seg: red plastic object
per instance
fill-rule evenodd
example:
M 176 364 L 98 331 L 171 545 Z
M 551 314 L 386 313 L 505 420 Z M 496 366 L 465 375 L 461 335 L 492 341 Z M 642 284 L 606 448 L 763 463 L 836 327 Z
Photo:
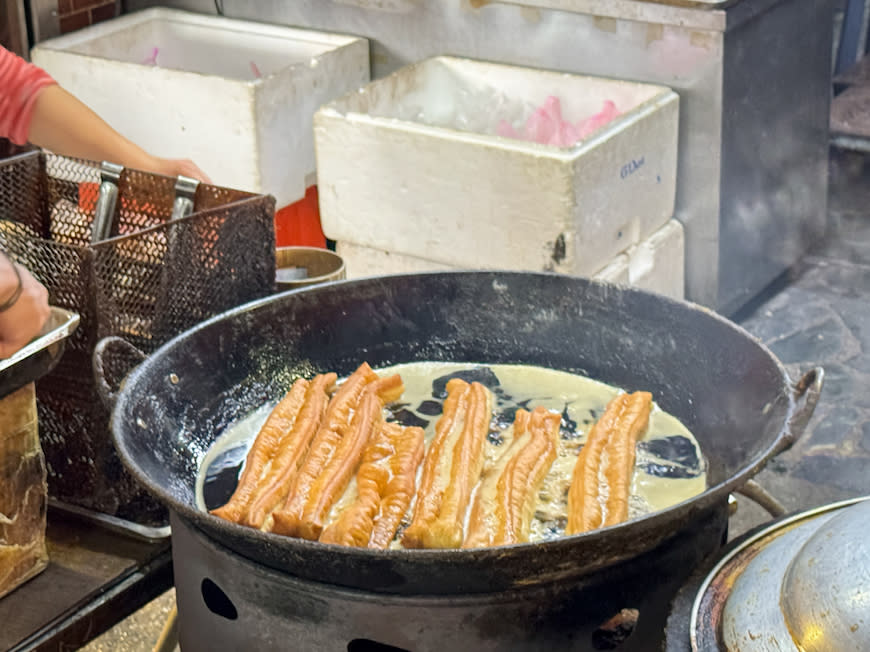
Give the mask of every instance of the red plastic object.
M 81 211 L 86 212 L 94 212 L 99 193 L 99 183 L 85 182 L 80 182 L 78 190 L 78 206 Z
M 99 196 L 100 184 L 91 182 L 80 182 L 78 185 L 78 206 L 81 211 L 86 212 L 92 212 L 95 210 L 97 201 Z M 136 198 L 120 196 L 121 206 L 126 210 L 135 212 L 139 211 L 147 213 L 155 213 L 156 209 L 152 203 L 138 201 Z
M 326 238 L 321 227 L 318 202 L 318 192 L 316 186 L 312 186 L 307 189 L 304 198 L 280 209 L 276 212 L 275 221 L 276 246 L 306 246 L 322 248 L 326 248 Z

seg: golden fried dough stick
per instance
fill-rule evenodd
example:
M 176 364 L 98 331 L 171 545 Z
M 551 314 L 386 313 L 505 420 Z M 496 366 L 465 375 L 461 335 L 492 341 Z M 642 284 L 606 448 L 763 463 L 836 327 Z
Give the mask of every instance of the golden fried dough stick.
M 284 506 L 273 514 L 273 532 L 317 541 L 322 532 L 325 520 L 332 506 L 345 489 L 359 462 L 360 457 L 377 423 L 381 422 L 384 398 L 400 396 L 403 388 L 400 378 L 393 377 L 381 379 L 364 363 L 341 386 L 330 403 L 325 418 L 293 483 Z
M 601 465 L 603 451 L 607 442 L 608 428 L 613 426 L 616 420 L 616 412 L 606 412 L 589 431 L 584 445 L 579 454 L 573 470 L 568 494 L 566 534 L 574 534 L 595 529 L 603 524 L 602 509 L 599 497 L 600 491 L 599 469 Z
M 320 426 L 329 401 L 329 394 L 332 390 L 337 378 L 335 373 L 316 375 L 308 384 L 304 399 L 289 433 L 281 441 L 271 462 L 262 470 L 238 522 L 258 529 L 271 527 L 271 512 L 284 501 L 295 476 L 314 436 Z
M 647 392 L 636 392 L 632 394 L 621 394 L 613 399 L 598 422 L 591 428 L 574 468 L 568 499 L 568 515 L 567 534 L 574 534 L 621 522 L 627 519 L 629 490 L 634 467 L 636 441 L 641 433 L 647 428 L 652 405 L 652 395 Z M 606 502 L 602 508 L 600 475 L 602 471 L 608 488 Z
M 631 394 L 624 418 L 630 425 L 620 429 L 618 438 L 611 436 L 605 449 L 607 460 L 605 475 L 609 489 L 606 508 L 605 526 L 615 525 L 628 519 L 628 506 L 631 484 L 635 465 L 637 440 L 647 428 L 652 407 L 652 395 L 647 392 L 637 392 Z
M 436 424 L 436 432 L 425 459 L 422 478 L 418 490 L 412 523 L 404 532 L 402 542 L 406 548 L 459 548 L 462 543 L 465 517 L 472 491 L 480 476 L 484 460 L 484 445 L 491 419 L 492 395 L 486 387 L 476 382 L 470 385 L 463 380 L 454 378 L 447 382 L 448 396 L 444 403 L 442 415 Z
M 288 488 L 285 502 L 278 511 L 273 512 L 273 531 L 283 534 L 294 534 L 298 528 L 304 506 L 307 501 L 317 475 L 323 470 L 349 427 L 351 420 L 368 384 L 379 379 L 367 363 L 363 364 L 341 384 L 329 403 L 324 417 L 299 471 Z
M 385 549 L 393 539 L 400 523 L 409 506 L 414 494 L 417 468 L 422 460 L 424 449 L 424 431 L 418 427 L 404 427 L 398 424 L 382 422 L 363 454 L 362 462 L 357 473 L 357 496 L 355 501 L 341 512 L 336 519 L 323 532 L 320 537 L 321 542 L 363 547 Z
M 264 474 L 268 472 L 272 462 L 281 444 L 293 428 L 306 396 L 309 381 L 299 378 L 271 412 L 260 430 L 247 454 L 243 470 L 235 490 L 226 504 L 210 512 L 228 521 L 239 522 Z
M 396 453 L 391 462 L 392 477 L 389 481 L 382 496 L 380 511 L 375 519 L 368 547 L 383 549 L 387 548 L 394 538 L 401 522 L 407 512 L 415 492 L 417 471 L 422 461 L 425 448 L 424 430 L 418 427 L 403 428 L 402 440 L 394 443 Z
M 486 474 L 477 492 L 470 516 L 469 527 L 463 547 L 467 548 L 503 545 L 528 542 L 538 492 L 557 455 L 561 415 L 537 406 L 531 413 L 523 409 L 517 410 L 512 428 L 513 438 L 509 446 L 498 459 L 495 466 Z
M 380 378 L 380 377 L 373 381 L 370 386 L 371 390 L 375 392 L 385 406 L 386 405 L 399 399 L 404 391 L 404 384 L 399 374 L 394 374 L 388 377 Z
M 354 413 L 349 432 L 342 438 L 334 453 L 322 470 L 314 479 L 311 490 L 301 512 L 300 527 L 297 536 L 312 540 L 318 540 L 330 510 L 337 499 L 341 496 L 358 465 L 361 455 L 371 436 L 376 424 L 383 420 L 382 412 L 383 404 L 370 387 L 365 393 Z

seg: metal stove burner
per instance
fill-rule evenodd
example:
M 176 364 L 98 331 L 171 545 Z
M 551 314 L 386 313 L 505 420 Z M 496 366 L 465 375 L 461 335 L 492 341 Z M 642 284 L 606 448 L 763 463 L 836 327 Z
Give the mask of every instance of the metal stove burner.
M 341 588 L 341 577 L 329 577 L 329 569 L 324 569 L 324 583 L 302 580 L 237 555 L 212 540 L 177 515 L 172 516 L 172 538 L 180 645 L 185 652 L 225 649 L 278 649 L 348 651 L 353 652 L 499 650 L 595 650 L 644 651 L 660 649 L 671 600 L 692 569 L 704 558 L 722 545 L 727 527 L 727 503 L 707 513 L 690 532 L 680 534 L 645 555 L 592 575 L 565 582 L 489 594 L 399 596 Z

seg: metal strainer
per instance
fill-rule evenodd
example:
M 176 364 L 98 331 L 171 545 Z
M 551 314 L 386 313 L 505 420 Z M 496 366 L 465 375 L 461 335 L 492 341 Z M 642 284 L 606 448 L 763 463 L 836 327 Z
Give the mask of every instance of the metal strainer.
M 270 294 L 274 288 L 274 198 L 200 183 L 194 188 L 192 213 L 173 220 L 173 207 L 177 197 L 176 179 L 123 168 L 112 178 L 118 184 L 110 224 L 104 224 L 106 238 L 92 239 L 102 177 L 100 164 L 33 151 L 0 162 L 0 247 L 29 269 L 48 288 L 51 304 L 79 313 L 82 322 L 67 344 L 67 350 L 54 371 L 36 383 L 42 443 L 48 464 L 49 492 L 55 500 L 140 523 L 165 525 L 165 512 L 123 469 L 110 442 L 107 407 L 100 401 L 91 371 L 91 356 L 97 341 L 108 336 L 119 336 L 146 354 L 198 322 L 240 304 Z

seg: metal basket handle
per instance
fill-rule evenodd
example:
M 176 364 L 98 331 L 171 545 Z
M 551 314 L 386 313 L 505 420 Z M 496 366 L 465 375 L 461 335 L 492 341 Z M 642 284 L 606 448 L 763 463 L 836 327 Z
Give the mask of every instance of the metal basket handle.
M 112 336 L 101 339 L 96 345 L 92 355 L 92 368 L 97 391 L 103 403 L 109 410 L 113 409 L 118 394 L 126 377 L 133 368 L 146 359 L 146 354 L 123 338 Z

